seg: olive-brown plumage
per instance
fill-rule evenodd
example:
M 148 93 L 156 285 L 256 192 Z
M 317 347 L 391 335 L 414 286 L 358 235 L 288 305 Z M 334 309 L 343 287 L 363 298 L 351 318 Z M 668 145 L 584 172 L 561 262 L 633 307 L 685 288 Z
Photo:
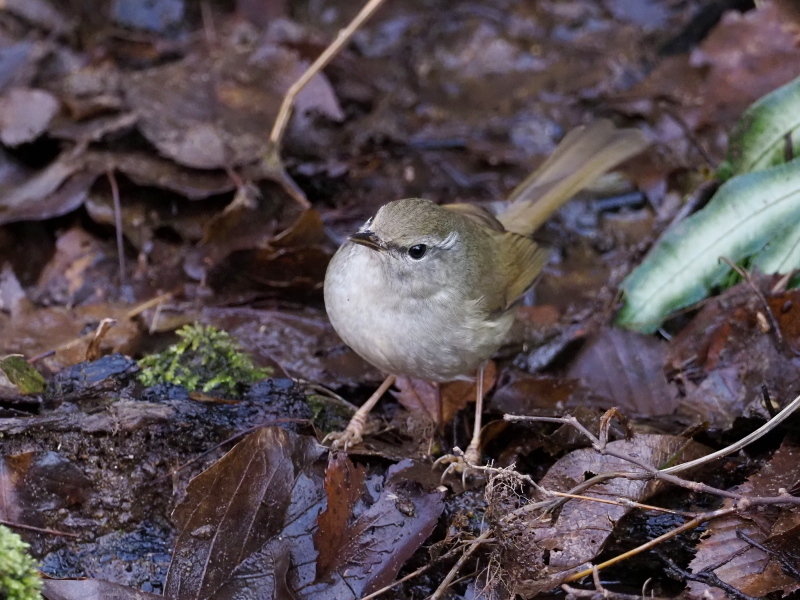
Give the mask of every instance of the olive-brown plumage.
M 570 131 L 547 162 L 512 193 L 508 207 L 496 217 L 474 205 L 458 204 L 440 206 L 423 199 L 406 199 L 389 202 L 339 249 L 331 261 L 326 274 L 324 291 L 327 312 L 337 333 L 358 355 L 388 374 L 413 376 L 433 381 L 446 381 L 470 375 L 500 347 L 513 321 L 512 306 L 533 283 L 546 262 L 547 255 L 529 236 L 564 202 L 603 173 L 641 151 L 647 144 L 639 131 L 615 129 L 607 120 Z

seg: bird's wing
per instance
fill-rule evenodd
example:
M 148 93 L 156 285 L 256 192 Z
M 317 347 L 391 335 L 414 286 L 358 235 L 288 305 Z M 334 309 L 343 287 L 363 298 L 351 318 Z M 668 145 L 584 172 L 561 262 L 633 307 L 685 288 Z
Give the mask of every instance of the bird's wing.
M 549 251 L 539 246 L 529 237 L 513 233 L 504 233 L 499 241 L 504 250 L 501 254 L 505 259 L 500 263 L 500 270 L 506 275 L 503 279 L 506 283 L 504 293 L 504 305 L 501 309 L 505 310 L 513 306 L 534 283 L 549 259 Z

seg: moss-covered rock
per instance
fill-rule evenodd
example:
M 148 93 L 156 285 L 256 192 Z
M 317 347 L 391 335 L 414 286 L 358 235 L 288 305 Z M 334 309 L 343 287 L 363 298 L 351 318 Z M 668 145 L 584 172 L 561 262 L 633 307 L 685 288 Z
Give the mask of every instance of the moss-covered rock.
M 176 332 L 181 340 L 160 353 L 147 356 L 138 362 L 142 370 L 139 376 L 140 381 L 148 387 L 161 383 L 180 385 L 190 391 L 212 392 L 226 396 L 240 396 L 247 385 L 270 376 L 272 373 L 270 369 L 255 366 L 249 356 L 243 353 L 227 332 L 196 323 L 184 326 Z

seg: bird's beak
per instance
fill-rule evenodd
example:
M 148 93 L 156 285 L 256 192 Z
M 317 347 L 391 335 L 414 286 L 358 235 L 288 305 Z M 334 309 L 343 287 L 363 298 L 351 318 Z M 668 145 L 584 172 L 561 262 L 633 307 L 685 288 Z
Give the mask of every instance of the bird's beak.
M 351 235 L 349 239 L 355 243 L 378 251 L 382 251 L 386 249 L 376 234 L 370 231 L 363 231 Z

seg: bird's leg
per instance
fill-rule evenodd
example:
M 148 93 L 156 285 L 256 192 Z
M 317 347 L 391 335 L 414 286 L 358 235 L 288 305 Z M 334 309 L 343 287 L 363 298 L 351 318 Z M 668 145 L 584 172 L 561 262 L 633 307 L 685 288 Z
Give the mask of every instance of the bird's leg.
M 464 459 L 467 464 L 477 465 L 481 460 L 480 439 L 482 424 L 482 414 L 484 391 L 484 375 L 486 363 L 482 363 L 478 373 L 476 385 L 477 390 L 473 433 L 471 441 L 464 454 Z
M 331 440 L 331 448 L 335 450 L 343 449 L 347 452 L 348 447 L 361 443 L 367 416 L 383 395 L 395 381 L 395 375 L 390 375 L 384 381 L 363 405 L 354 414 L 344 431 L 340 432 L 331 432 L 323 439 L 323 443 Z
M 449 464 L 442 475 L 442 479 L 451 472 L 460 472 L 465 480 L 467 470 L 472 466 L 479 464 L 481 462 L 480 439 L 482 424 L 482 413 L 484 390 L 484 375 L 486 363 L 483 363 L 480 368 L 477 376 L 476 387 L 477 391 L 473 435 L 470 443 L 464 453 L 456 448 L 453 454 L 443 456 L 436 460 L 434 465 L 443 464 Z

